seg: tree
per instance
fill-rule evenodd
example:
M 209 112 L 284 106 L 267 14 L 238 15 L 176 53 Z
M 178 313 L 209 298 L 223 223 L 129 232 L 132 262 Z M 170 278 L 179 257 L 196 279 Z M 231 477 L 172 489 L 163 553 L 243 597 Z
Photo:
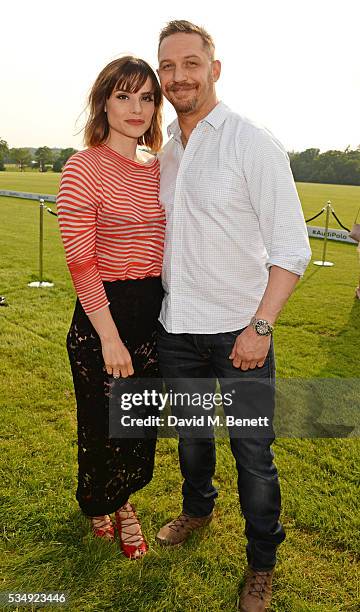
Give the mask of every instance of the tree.
M 4 158 L 9 154 L 9 150 L 7 142 L 0 137 L 0 171 L 4 171 L 5 169 L 4 162 Z
M 295 180 L 300 181 L 308 181 L 317 180 L 312 178 L 317 162 L 319 155 L 320 150 L 315 148 L 311 148 L 299 153 L 292 153 L 290 156 L 291 167 Z
M 10 154 L 11 158 L 19 167 L 20 171 L 23 171 L 26 165 L 28 165 L 31 161 L 31 155 L 29 149 L 25 148 L 13 148 L 11 149 L 10 150 Z
M 54 162 L 52 168 L 54 172 L 61 172 L 63 167 L 63 163 L 59 156 L 57 157 Z
M 63 148 L 60 154 L 60 157 L 64 164 L 65 164 L 68 159 L 74 154 L 77 153 L 77 150 L 73 148 L 65 148 L 64 150 Z
M 308 149 L 303 152 L 293 152 L 289 153 L 292 170 L 296 181 L 337 184 L 360 185 L 360 147 L 352 151 L 348 145 L 344 151 L 336 150 L 330 150 L 320 154 L 319 149 Z
M 311 162 L 315 160 L 318 156 L 320 152 L 320 150 L 316 148 L 309 148 L 311 149 L 307 149 L 301 153 L 299 155 L 303 161 L 307 162 Z
M 41 173 L 46 171 L 46 166 L 47 164 L 51 164 L 53 160 L 53 154 L 52 150 L 48 147 L 46 146 L 42 146 L 44 147 L 39 147 L 35 152 L 35 157 L 39 165 L 39 169 Z
M 77 152 L 77 150 L 73 148 L 65 148 L 67 149 L 62 149 L 59 153 L 58 157 L 55 160 L 53 164 L 53 171 L 56 172 L 61 172 L 66 162 L 71 156 Z

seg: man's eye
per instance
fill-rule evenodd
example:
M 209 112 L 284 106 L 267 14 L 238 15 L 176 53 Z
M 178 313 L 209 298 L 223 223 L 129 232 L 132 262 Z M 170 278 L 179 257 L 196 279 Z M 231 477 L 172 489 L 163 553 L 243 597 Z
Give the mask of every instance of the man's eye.
M 195 67 L 197 66 L 197 62 L 192 61 L 188 61 L 190 62 L 187 62 L 187 65 L 191 67 Z
M 167 70 L 171 68 L 173 66 L 170 64 L 163 64 L 161 67 L 162 70 Z

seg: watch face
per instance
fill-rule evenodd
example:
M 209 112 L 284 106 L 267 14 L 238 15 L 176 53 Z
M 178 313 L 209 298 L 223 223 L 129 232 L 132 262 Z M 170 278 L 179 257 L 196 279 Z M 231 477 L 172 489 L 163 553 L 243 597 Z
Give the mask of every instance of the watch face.
M 258 320 L 255 325 L 256 332 L 260 335 L 264 335 L 262 336 L 269 335 L 271 332 L 270 327 L 267 321 L 263 320 Z

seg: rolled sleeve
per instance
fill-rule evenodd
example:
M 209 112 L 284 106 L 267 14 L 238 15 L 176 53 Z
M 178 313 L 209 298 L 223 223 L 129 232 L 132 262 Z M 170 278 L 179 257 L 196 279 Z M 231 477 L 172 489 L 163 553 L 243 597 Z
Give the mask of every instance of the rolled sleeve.
M 251 203 L 258 217 L 260 230 L 268 256 L 267 267 L 275 265 L 301 276 L 303 275 L 311 258 L 311 252 L 307 230 L 301 205 L 292 174 L 288 156 L 281 144 L 267 130 L 257 129 L 253 135 L 248 147 L 244 165 Z

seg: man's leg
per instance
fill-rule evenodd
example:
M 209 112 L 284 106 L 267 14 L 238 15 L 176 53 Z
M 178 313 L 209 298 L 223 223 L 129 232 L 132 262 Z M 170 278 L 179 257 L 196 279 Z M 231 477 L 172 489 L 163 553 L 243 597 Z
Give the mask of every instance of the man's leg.
M 211 482 L 215 469 L 216 457 L 213 431 L 209 431 L 209 438 L 204 436 L 201 430 L 198 438 L 191 427 L 184 431 L 180 426 L 178 448 L 181 473 L 184 479 L 182 490 L 183 496 L 183 511 L 179 518 L 174 521 L 173 529 L 166 526 L 159 531 L 157 539 L 165 544 L 177 544 L 182 542 L 193 529 L 209 522 L 217 495 L 217 491 Z M 199 337 L 191 334 L 170 334 L 161 326 L 158 333 L 158 345 L 160 368 L 168 390 L 173 393 L 190 394 L 210 391 L 214 392 L 215 383 L 209 358 L 209 352 L 199 345 Z M 172 413 L 179 418 L 192 414 L 202 415 L 203 411 L 201 407 L 195 410 L 188 407 L 184 408 L 178 402 L 172 408 Z M 181 519 L 181 517 L 189 517 L 194 520 Z M 193 379 L 201 379 L 197 384 Z
M 244 372 L 234 367 L 228 357 L 238 334 L 231 332 L 226 334 L 217 334 L 214 343 L 213 366 L 220 383 L 223 395 L 231 390 L 236 391 L 232 395 L 233 400 L 230 406 L 223 405 L 226 415 L 241 419 L 262 418 L 269 418 L 269 426 L 253 428 L 245 427 L 229 427 L 231 449 L 235 459 L 238 473 L 238 487 L 240 503 L 245 520 L 245 533 L 248 541 L 246 551 L 250 570 L 242 596 L 242 610 L 263 610 L 262 605 L 270 602 L 272 571 L 276 562 L 276 547 L 285 539 L 285 532 L 279 520 L 281 505 L 280 489 L 277 470 L 273 460 L 274 456 L 271 446 L 274 439 L 272 427 L 274 408 L 274 391 L 275 371 L 274 356 L 272 344 L 264 367 Z

